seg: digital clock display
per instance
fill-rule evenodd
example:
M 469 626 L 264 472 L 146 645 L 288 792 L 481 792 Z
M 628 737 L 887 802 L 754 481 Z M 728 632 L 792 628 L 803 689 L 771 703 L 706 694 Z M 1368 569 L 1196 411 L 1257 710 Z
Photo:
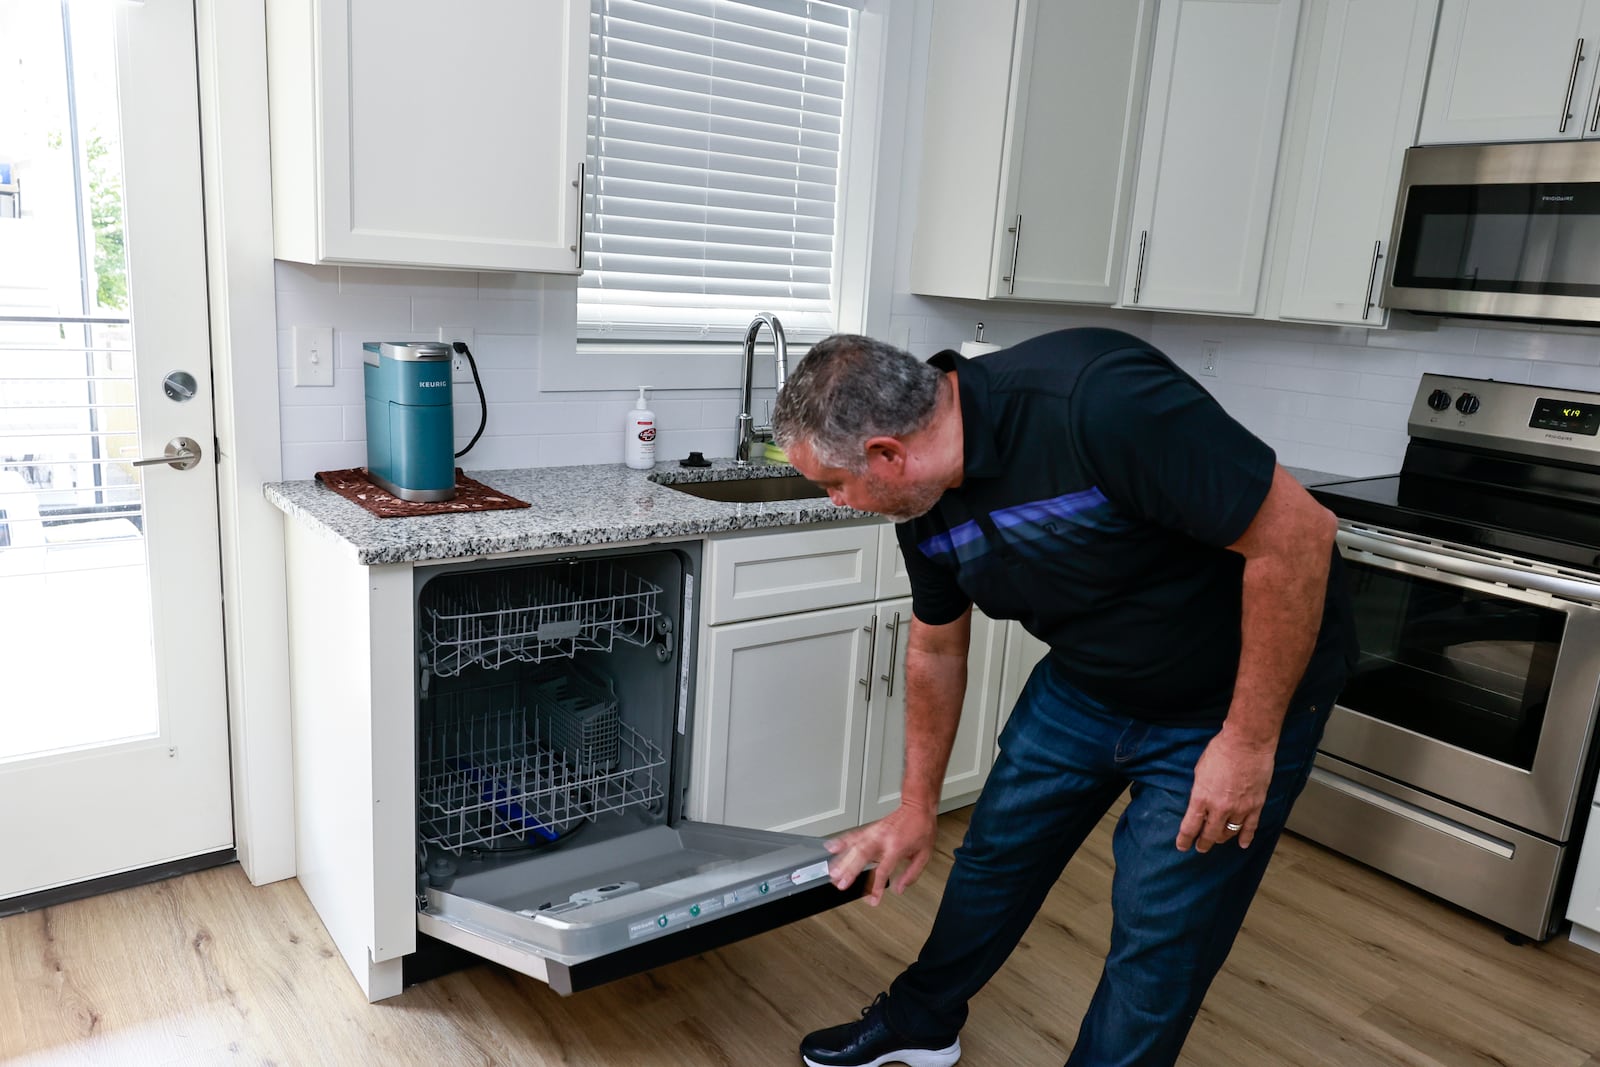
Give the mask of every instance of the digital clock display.
M 1564 433 L 1594 436 L 1600 432 L 1600 404 L 1540 397 L 1536 402 L 1529 427 Z

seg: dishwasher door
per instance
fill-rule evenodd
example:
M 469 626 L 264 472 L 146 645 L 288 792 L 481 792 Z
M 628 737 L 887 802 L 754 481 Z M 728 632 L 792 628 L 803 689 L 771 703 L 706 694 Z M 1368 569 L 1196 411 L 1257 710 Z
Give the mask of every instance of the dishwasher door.
M 828 853 L 821 838 L 680 820 L 676 825 L 655 825 L 587 846 L 455 878 L 448 889 L 427 888 L 418 931 L 542 981 L 564 995 L 713 949 L 837 906 L 862 895 L 865 877 L 846 890 L 836 889 L 828 878 Z

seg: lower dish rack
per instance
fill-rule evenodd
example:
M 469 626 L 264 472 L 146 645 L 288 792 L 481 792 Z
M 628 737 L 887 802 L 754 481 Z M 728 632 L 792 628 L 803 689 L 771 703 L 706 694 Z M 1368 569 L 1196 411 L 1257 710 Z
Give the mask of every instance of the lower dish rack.
M 626 723 L 612 718 L 601 751 L 554 746 L 541 729 L 541 721 L 549 721 L 520 700 L 531 689 L 536 701 L 549 699 L 538 691 L 551 680 L 534 678 L 529 685 L 500 685 L 436 696 L 418 744 L 419 831 L 422 842 L 459 855 L 466 850 L 506 850 L 555 841 L 583 821 L 636 806 L 658 811 L 664 797 L 661 771 L 667 761 L 660 748 Z M 560 690 L 571 697 L 571 685 Z

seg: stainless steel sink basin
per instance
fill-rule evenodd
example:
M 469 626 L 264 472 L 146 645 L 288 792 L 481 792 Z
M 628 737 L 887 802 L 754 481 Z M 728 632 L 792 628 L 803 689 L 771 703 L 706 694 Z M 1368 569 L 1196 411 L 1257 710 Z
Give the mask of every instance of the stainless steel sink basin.
M 704 499 L 722 502 L 745 503 L 772 502 L 822 498 L 826 496 L 825 491 L 802 477 L 790 476 L 778 476 L 691 482 L 662 482 L 666 487 Z

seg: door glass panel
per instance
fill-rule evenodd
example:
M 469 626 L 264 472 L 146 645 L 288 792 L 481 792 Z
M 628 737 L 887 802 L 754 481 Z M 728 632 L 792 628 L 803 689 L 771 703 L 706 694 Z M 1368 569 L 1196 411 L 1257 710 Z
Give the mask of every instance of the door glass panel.
M 113 32 L 114 5 L 104 2 L 0 2 L 0 263 L 0 605 L 0 761 L 150 735 L 158 730 L 142 491 L 133 461 L 139 453 L 133 346 L 124 245 L 121 148 Z
M 1361 651 L 1361 658 L 1339 701 L 1343 706 L 1510 765 L 1530 770 L 1536 751 L 1566 620 L 1564 613 L 1482 592 L 1400 574 L 1347 560 Z

